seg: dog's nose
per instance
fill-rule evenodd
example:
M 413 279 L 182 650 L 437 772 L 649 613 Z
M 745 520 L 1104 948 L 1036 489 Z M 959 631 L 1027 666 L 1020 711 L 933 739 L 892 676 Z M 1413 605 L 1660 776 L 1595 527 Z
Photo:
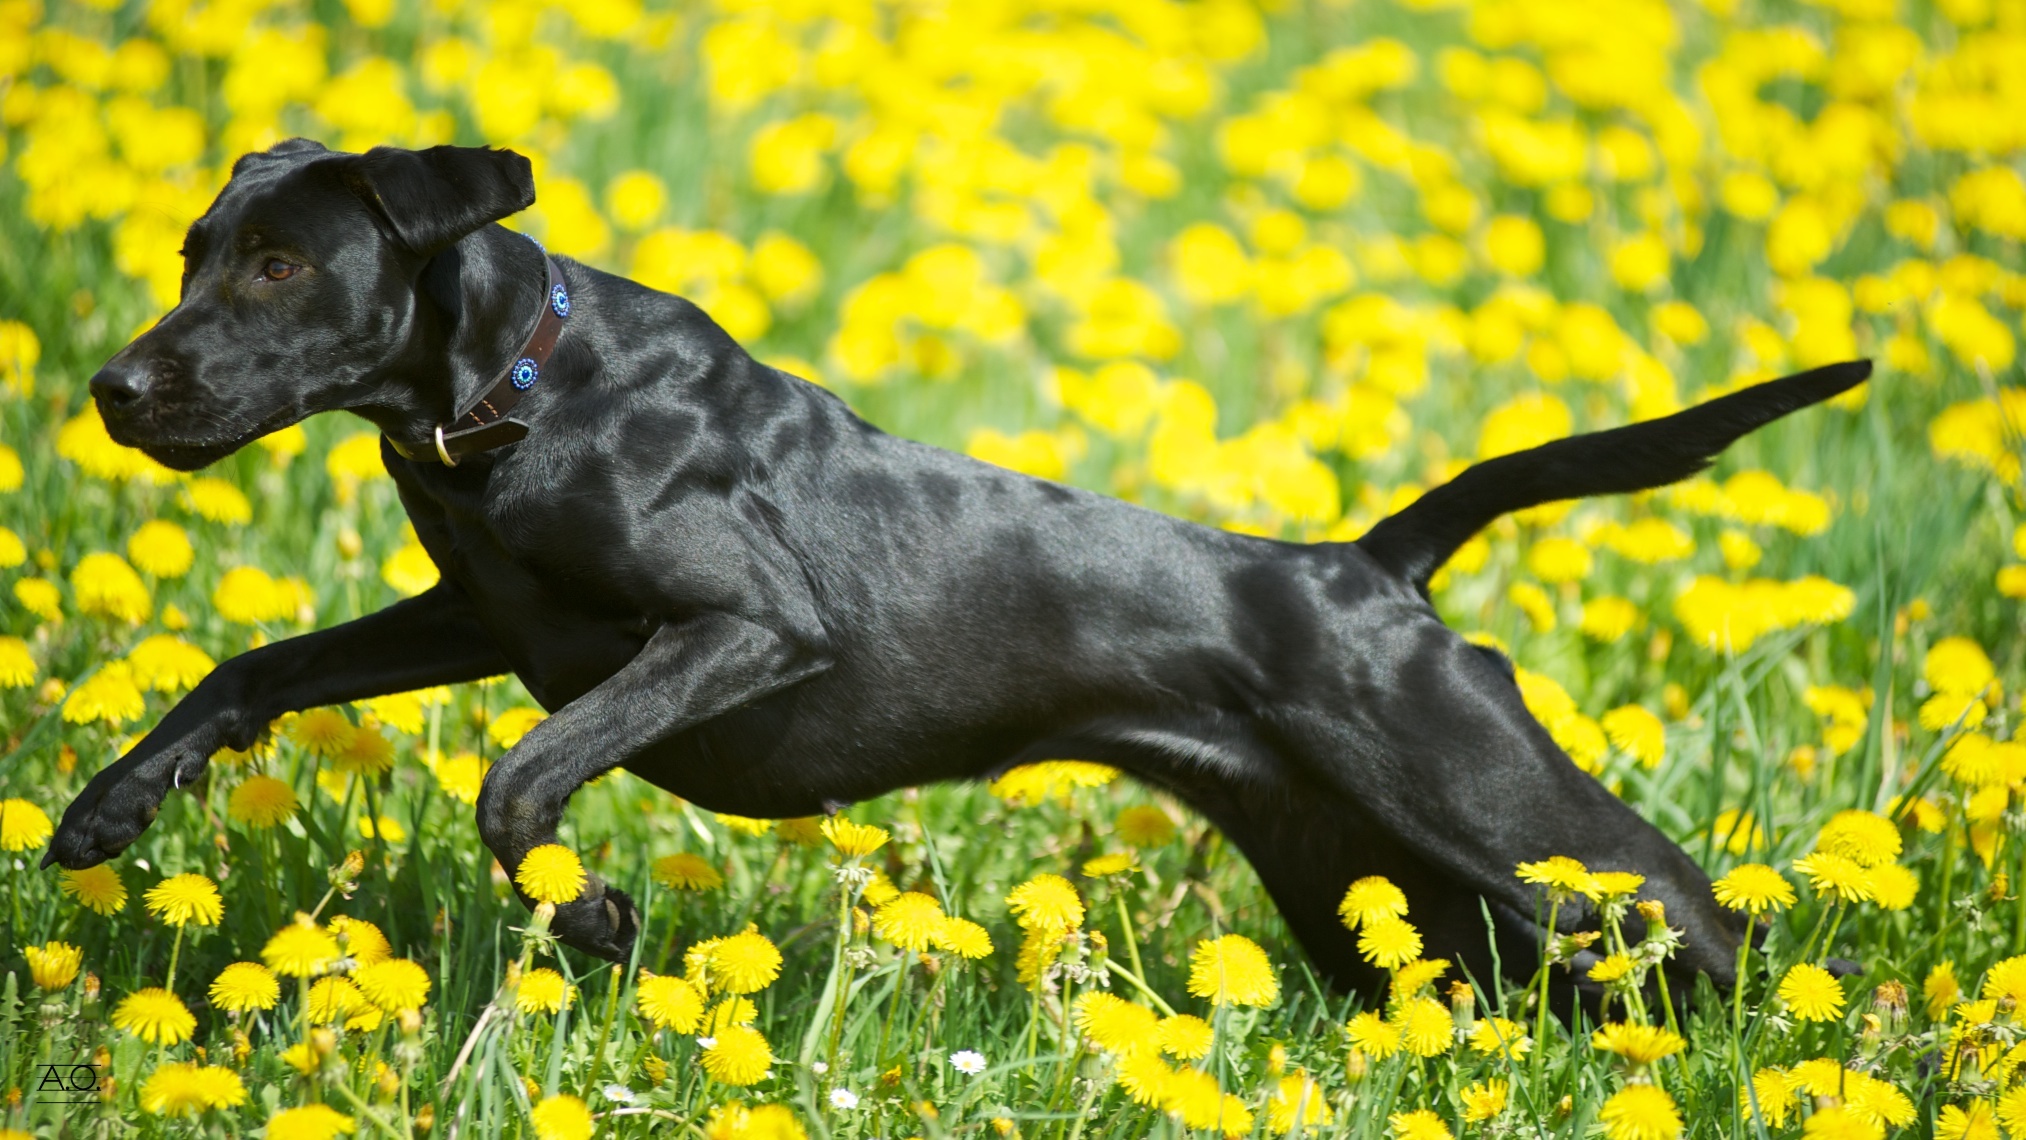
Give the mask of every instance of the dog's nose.
M 102 368 L 89 382 L 89 391 L 105 410 L 114 411 L 130 409 L 144 397 L 148 388 L 148 376 L 145 366 L 131 362 L 114 360 Z

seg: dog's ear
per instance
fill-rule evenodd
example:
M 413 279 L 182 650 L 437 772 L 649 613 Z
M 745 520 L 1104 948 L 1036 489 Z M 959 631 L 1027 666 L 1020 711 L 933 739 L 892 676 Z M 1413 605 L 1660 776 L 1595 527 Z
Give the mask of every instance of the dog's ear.
M 529 160 L 513 151 L 438 145 L 421 151 L 380 146 L 346 161 L 343 173 L 347 185 L 387 222 L 403 247 L 427 259 L 481 227 L 522 210 L 534 203 L 535 192 Z

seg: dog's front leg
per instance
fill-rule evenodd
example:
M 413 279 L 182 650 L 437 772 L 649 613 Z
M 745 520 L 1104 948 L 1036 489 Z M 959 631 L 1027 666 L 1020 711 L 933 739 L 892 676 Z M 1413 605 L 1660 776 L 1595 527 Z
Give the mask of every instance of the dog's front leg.
M 641 750 L 826 669 L 831 661 L 820 635 L 787 634 L 728 614 L 709 614 L 660 626 L 633 660 L 609 678 L 535 727 L 487 773 L 476 807 L 481 836 L 510 875 L 532 848 L 552 842 L 570 796 L 581 784 L 623 764 Z M 593 876 L 580 897 L 558 909 L 551 928 L 570 946 L 612 960 L 625 961 L 638 931 L 638 915 L 629 897 Z
M 330 628 L 277 642 L 227 660 L 205 678 L 125 756 L 97 773 L 69 806 L 42 862 L 77 869 L 103 862 L 131 844 L 151 824 L 167 791 L 200 779 L 211 755 L 221 748 L 249 748 L 274 718 L 287 712 L 436 685 L 469 681 L 505 672 L 511 668 L 482 627 L 467 597 L 446 582 L 378 612 Z

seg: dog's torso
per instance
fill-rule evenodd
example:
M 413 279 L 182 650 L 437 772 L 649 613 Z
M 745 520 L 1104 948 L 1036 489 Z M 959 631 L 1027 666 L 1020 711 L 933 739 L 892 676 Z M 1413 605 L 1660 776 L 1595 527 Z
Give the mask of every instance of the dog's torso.
M 469 595 L 532 695 L 554 710 L 621 669 L 661 624 L 712 611 L 811 631 L 834 661 L 823 673 L 655 747 L 628 765 L 640 775 L 711 808 L 761 817 L 806 814 L 909 784 L 984 774 L 1018 762 L 1064 755 L 1105 758 L 1171 783 L 1170 767 L 1219 763 L 1203 746 L 1205 734 L 1244 749 L 1253 716 L 1342 695 L 1355 659 L 1343 631 L 1427 615 L 1422 599 L 1376 572 L 1351 544 L 1304 546 L 1230 534 L 878 432 L 821 388 L 756 363 L 690 304 L 572 264 L 576 310 L 558 382 L 542 393 L 539 427 L 512 450 L 452 469 L 384 454 L 421 541 L 452 581 Z

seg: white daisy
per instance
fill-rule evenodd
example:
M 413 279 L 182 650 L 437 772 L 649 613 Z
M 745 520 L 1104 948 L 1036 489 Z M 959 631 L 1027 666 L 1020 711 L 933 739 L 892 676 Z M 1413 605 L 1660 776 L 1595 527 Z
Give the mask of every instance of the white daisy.
M 979 1052 L 972 1050 L 964 1050 L 951 1054 L 949 1063 L 960 1072 L 969 1075 L 975 1075 L 984 1071 L 987 1066 L 986 1058 Z

